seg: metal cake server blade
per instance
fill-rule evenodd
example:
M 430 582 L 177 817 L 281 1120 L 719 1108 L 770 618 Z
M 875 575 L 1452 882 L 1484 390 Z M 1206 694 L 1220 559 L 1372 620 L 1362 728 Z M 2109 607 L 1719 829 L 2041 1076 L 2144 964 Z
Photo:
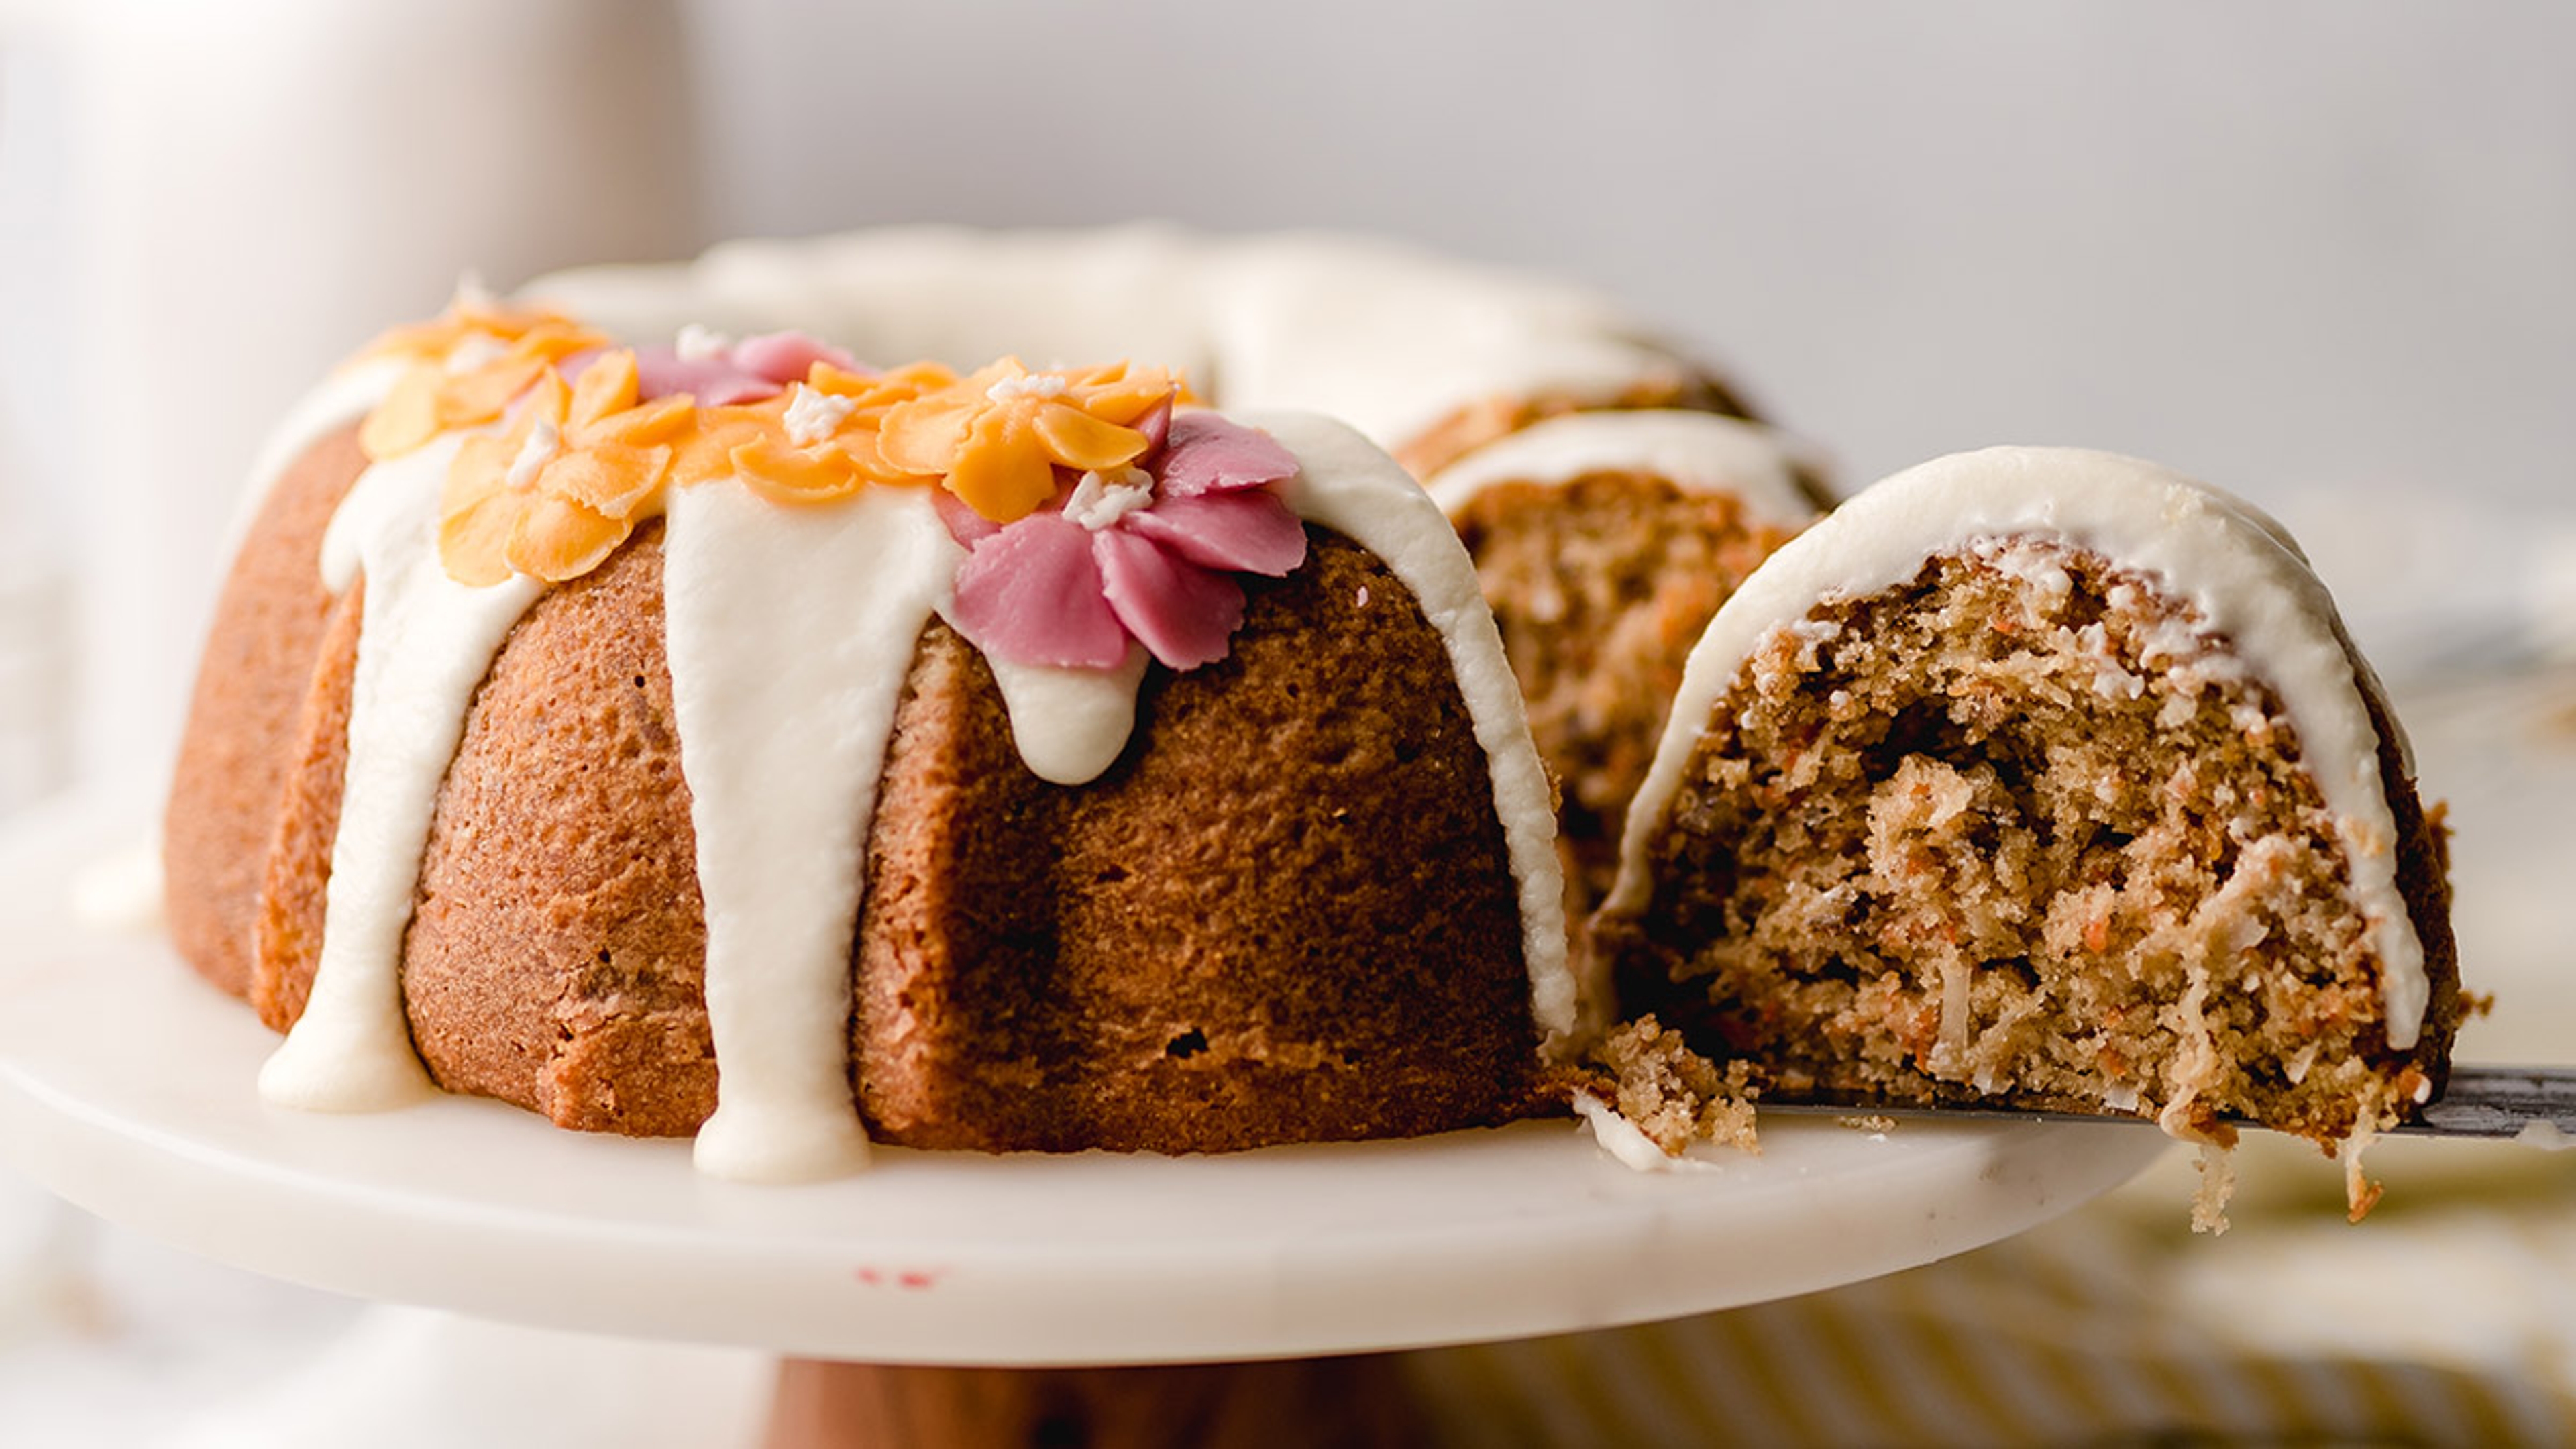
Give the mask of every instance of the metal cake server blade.
M 2541 1148 L 2576 1147 L 2576 1068 L 2470 1065 L 2452 1064 L 2443 1096 L 2422 1108 L 2416 1118 L 2389 1130 L 2391 1135 L 2476 1139 L 2522 1140 Z M 1935 1106 L 1864 1106 L 1762 1101 L 1760 1110 L 1851 1116 L 1923 1117 L 2096 1122 L 2154 1125 L 2142 1117 L 2047 1111 L 1980 1103 L 1945 1103 Z
M 2424 1107 L 2417 1120 L 2393 1130 L 2412 1135 L 2511 1139 L 2529 1136 L 2537 1146 L 2576 1146 L 2576 1068 L 2452 1065 L 2442 1098 Z

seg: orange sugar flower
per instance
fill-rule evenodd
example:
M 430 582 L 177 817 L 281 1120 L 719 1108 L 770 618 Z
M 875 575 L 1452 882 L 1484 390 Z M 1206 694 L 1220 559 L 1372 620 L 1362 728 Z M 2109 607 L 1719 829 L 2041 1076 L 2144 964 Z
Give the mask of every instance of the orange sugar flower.
M 945 487 L 986 519 L 1008 523 L 1031 513 L 1056 493 L 1056 467 L 1096 472 L 1123 467 L 1147 450 L 1149 439 L 1130 425 L 1177 391 L 1176 382 L 1164 368 L 1132 369 L 1124 363 L 1101 367 L 1030 372 L 1017 358 L 1005 358 L 952 385 L 888 410 L 879 429 L 879 449 L 887 464 L 912 474 L 943 475 Z
M 690 397 L 674 396 L 639 405 L 635 355 L 623 349 L 597 358 L 570 387 L 555 368 L 543 370 L 521 414 L 505 432 L 467 438 L 451 467 L 442 501 L 441 559 L 451 576 L 470 586 L 489 586 L 519 573 L 558 583 L 593 570 L 644 521 L 660 513 L 678 444 L 691 429 L 697 410 Z
M 361 444 L 370 458 L 380 460 L 412 451 L 444 431 L 486 423 L 497 417 L 549 369 L 570 355 L 606 345 L 606 336 L 554 311 L 507 308 L 478 296 L 464 294 L 437 321 L 396 329 L 377 340 L 362 356 L 407 356 L 411 366 L 361 427 Z
M 730 473 L 772 503 L 809 504 L 837 501 L 870 484 L 918 484 L 927 480 L 889 464 L 880 452 L 878 429 L 889 410 L 956 381 L 953 371 L 934 363 L 917 363 L 882 374 L 864 375 L 817 361 L 805 381 L 761 403 L 722 409 L 683 451 L 676 473 L 683 486 Z

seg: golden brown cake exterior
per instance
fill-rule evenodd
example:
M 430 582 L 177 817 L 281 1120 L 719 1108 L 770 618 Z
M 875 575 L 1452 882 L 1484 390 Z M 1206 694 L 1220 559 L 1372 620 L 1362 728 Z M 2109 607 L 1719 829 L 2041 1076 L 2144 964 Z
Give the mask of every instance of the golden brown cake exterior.
M 1529 1111 L 1536 1054 L 1501 831 L 1481 799 L 1486 768 L 1438 641 L 1387 567 L 1346 542 L 1318 532 L 1306 568 L 1255 593 L 1239 647 L 1225 661 L 1150 685 L 1149 720 L 1108 775 L 1079 791 L 1046 785 L 1019 768 L 985 662 L 943 627 L 927 637 L 902 710 L 875 835 L 859 970 L 857 1076 L 865 1118 L 887 1140 L 939 1147 L 1232 1149 L 1280 1140 L 1398 1136 L 1505 1120 Z
M 1771 1098 L 1916 1104 L 1968 1099 L 2156 1117 L 2179 1136 L 2224 1141 L 2236 1117 L 2332 1144 L 2386 1127 L 2436 1092 L 2461 1011 L 2438 824 L 2427 821 L 2374 691 L 2366 689 L 2393 834 L 2396 874 L 2429 988 L 2419 1033 L 2397 1046 L 2379 929 L 2355 898 L 2352 855 L 2279 694 L 2214 642 L 2197 654 L 2179 644 L 2208 623 L 2158 581 L 2081 549 L 2030 544 L 1936 556 L 1898 587 L 1828 600 L 1770 630 L 1706 716 L 1677 794 L 1639 845 L 1653 900 L 1603 915 L 1602 946 L 1616 957 L 1623 1008 L 1654 1011 L 1713 1055 L 1754 1062 Z
M 335 609 L 316 562 L 330 517 L 365 462 L 352 427 L 320 440 L 278 480 L 258 513 L 222 592 L 199 673 L 163 828 L 167 921 L 178 952 L 214 985 L 247 997 L 252 984 L 252 941 L 265 863 L 288 780 L 288 752 L 307 699 L 312 664 Z
M 704 1000 L 705 926 L 663 642 L 663 602 L 658 527 L 651 525 L 600 569 L 555 589 L 522 619 L 479 692 L 462 743 L 441 790 L 405 952 L 404 987 L 414 1042 L 436 1081 L 448 1090 L 503 1098 L 545 1113 L 561 1125 L 642 1135 L 687 1135 L 714 1109 L 716 1072 Z
M 253 920 L 248 997 L 266 1025 L 282 1033 L 303 1014 L 322 947 L 325 907 L 347 764 L 353 681 L 364 613 L 365 585 L 361 580 L 338 602 L 307 675 L 306 695 L 294 732 L 283 740 L 286 762 L 285 787 L 270 829 Z

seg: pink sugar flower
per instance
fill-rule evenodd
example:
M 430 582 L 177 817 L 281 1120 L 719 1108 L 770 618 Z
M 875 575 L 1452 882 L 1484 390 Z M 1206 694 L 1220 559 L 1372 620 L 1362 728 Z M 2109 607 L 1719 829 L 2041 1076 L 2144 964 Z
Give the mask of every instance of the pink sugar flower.
M 941 491 L 934 496 L 951 534 L 971 550 L 956 577 L 955 625 L 989 655 L 1024 664 L 1108 670 L 1123 662 L 1132 639 L 1167 667 L 1183 671 L 1224 658 L 1243 616 L 1246 596 L 1233 574 L 1285 575 L 1305 560 L 1304 527 L 1274 491 L 1298 470 L 1296 458 L 1267 435 L 1200 410 L 1172 415 L 1167 405 L 1136 424 L 1156 441 L 1135 465 L 1108 475 L 1092 471 L 1037 511 L 1006 525 L 995 525 Z

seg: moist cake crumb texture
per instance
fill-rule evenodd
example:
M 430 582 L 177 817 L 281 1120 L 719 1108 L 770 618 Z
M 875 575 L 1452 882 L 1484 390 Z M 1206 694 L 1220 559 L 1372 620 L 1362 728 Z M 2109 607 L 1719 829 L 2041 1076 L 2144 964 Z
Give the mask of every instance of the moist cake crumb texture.
M 1736 493 L 1685 489 L 1666 479 L 1635 473 L 1597 472 L 1559 486 L 1517 483 L 1482 490 L 1454 519 L 1472 555 L 1524 695 L 1537 748 L 1560 778 L 1560 848 L 1568 863 L 1570 904 L 1579 912 L 1605 895 L 1618 867 L 1619 833 L 1629 802 L 1648 771 L 1689 651 L 1721 603 L 1791 531 L 1750 517 Z
M 1658 1008 L 1712 1055 L 1758 1060 L 1768 1090 L 1781 1098 L 1932 1103 L 1969 1097 L 2152 1117 L 2177 1136 L 2224 1146 L 2236 1115 L 2330 1144 L 2394 1120 L 2429 1083 L 2411 1065 L 2393 1073 L 2368 925 L 2349 901 L 2334 821 L 2300 763 L 2299 744 L 2276 699 L 2184 605 L 2098 555 L 2044 540 L 1987 540 L 1929 560 L 1908 584 L 1864 598 L 1833 598 L 1765 635 L 1709 722 L 1652 855 L 1656 879 L 1675 883 L 1640 920 L 1622 967 L 1623 1001 Z

